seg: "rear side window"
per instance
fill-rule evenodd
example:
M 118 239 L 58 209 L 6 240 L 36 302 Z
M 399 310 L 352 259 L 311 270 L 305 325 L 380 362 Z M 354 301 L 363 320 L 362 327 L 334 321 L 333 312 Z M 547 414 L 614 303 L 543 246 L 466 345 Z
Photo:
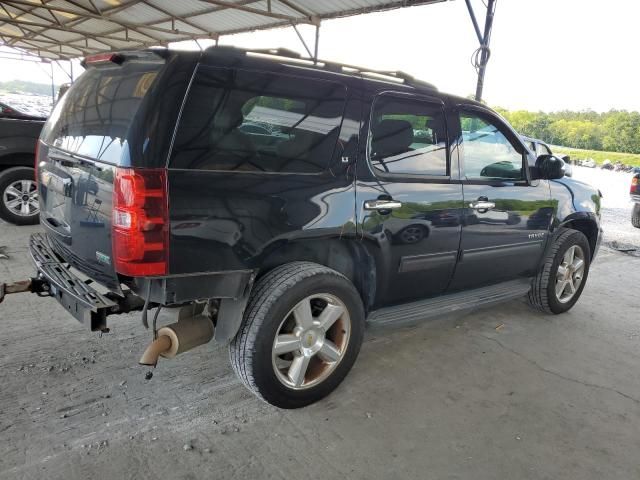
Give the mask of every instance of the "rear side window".
M 346 96 L 346 88 L 338 83 L 249 71 L 204 67 L 199 70 L 190 91 L 179 125 L 170 164 L 172 168 L 209 170 L 296 173 L 317 173 L 327 169 L 335 148 L 343 115 Z
M 375 100 L 370 131 L 370 160 L 374 168 L 380 172 L 396 174 L 443 176 L 447 175 L 447 138 L 443 106 L 422 100 L 418 98 L 383 95 Z
M 151 62 L 127 61 L 121 66 L 90 68 L 81 75 L 56 105 L 44 128 L 43 137 L 45 142 L 70 152 L 107 162 L 117 164 L 127 146 L 126 140 L 147 91 L 152 87 L 159 72 L 163 65 L 163 61 Z

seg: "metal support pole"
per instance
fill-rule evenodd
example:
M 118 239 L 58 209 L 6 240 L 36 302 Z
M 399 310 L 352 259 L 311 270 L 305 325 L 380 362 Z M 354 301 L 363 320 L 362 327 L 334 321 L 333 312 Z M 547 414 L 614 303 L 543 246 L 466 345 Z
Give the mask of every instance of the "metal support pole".
M 75 82 L 74 81 L 73 63 L 73 60 L 69 60 L 70 67 L 70 71 L 71 83 Z
M 468 11 L 478 38 L 478 42 L 481 44 L 483 43 L 483 39 L 473 8 L 470 2 L 470 0 L 465 0 Z
M 318 23 L 315 28 L 316 28 L 315 35 L 315 40 L 314 55 L 313 60 L 314 58 L 314 63 L 317 63 L 318 59 L 319 40 L 320 32 L 320 23 Z
M 475 97 L 476 101 L 481 101 L 483 92 L 485 73 L 490 54 L 489 46 L 495 10 L 495 4 L 496 0 L 488 0 L 483 39 L 481 47 L 482 48 L 477 82 L 476 92 Z
M 312 54 L 305 41 L 298 29 L 295 23 L 291 23 L 292 26 L 308 54 L 309 58 L 315 58 Z
M 50 62 L 51 72 L 51 89 L 52 105 L 55 104 L 55 94 L 54 75 L 53 62 Z

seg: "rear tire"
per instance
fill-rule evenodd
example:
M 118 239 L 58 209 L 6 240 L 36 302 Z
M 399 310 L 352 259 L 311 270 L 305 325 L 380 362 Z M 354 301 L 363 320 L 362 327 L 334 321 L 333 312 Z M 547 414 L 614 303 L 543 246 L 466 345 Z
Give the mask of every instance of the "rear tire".
M 39 220 L 38 192 L 34 177 L 35 173 L 34 168 L 24 167 L 14 167 L 3 171 L 0 175 L 0 218 L 17 225 L 30 225 L 37 224 Z
M 249 390 L 263 400 L 279 408 L 299 408 L 315 402 L 331 393 L 342 381 L 354 364 L 363 339 L 365 318 L 363 306 L 358 292 L 350 281 L 338 272 L 318 264 L 307 262 L 294 262 L 277 267 L 259 280 L 254 287 L 239 332 L 229 346 L 231 363 L 237 375 Z
M 584 234 L 578 231 L 570 229 L 561 229 L 545 258 L 541 268 L 533 282 L 532 288 L 528 295 L 528 301 L 534 307 L 546 313 L 553 314 L 564 313 L 573 307 L 578 300 L 586 283 L 590 266 L 591 253 L 589 243 Z
M 632 210 L 631 221 L 632 225 L 636 228 L 640 228 L 640 203 L 634 203 Z

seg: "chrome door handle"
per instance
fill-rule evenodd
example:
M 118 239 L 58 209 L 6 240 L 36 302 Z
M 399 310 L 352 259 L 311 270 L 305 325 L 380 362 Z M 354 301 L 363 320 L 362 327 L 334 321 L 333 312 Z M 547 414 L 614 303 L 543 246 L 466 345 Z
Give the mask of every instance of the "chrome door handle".
M 375 210 L 377 211 L 392 210 L 398 209 L 402 207 L 402 203 L 397 201 L 389 200 L 382 200 L 379 199 L 375 200 L 368 200 L 364 202 L 364 210 Z
M 492 209 L 496 207 L 495 203 L 487 201 L 477 201 L 469 204 L 469 207 L 476 210 L 483 211 L 481 210 L 487 211 Z

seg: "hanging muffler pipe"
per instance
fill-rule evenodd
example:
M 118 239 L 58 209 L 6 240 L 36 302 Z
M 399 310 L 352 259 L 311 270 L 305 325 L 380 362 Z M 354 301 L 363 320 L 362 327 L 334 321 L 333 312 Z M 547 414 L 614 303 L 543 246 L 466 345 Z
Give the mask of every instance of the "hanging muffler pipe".
M 213 322 L 207 317 L 203 315 L 197 315 L 187 318 L 181 319 L 179 322 L 168 325 L 159 329 L 157 337 L 146 349 L 139 361 L 140 365 L 152 366 L 156 365 L 160 356 L 167 358 L 173 358 L 179 354 L 209 342 L 213 338 L 214 330 Z

